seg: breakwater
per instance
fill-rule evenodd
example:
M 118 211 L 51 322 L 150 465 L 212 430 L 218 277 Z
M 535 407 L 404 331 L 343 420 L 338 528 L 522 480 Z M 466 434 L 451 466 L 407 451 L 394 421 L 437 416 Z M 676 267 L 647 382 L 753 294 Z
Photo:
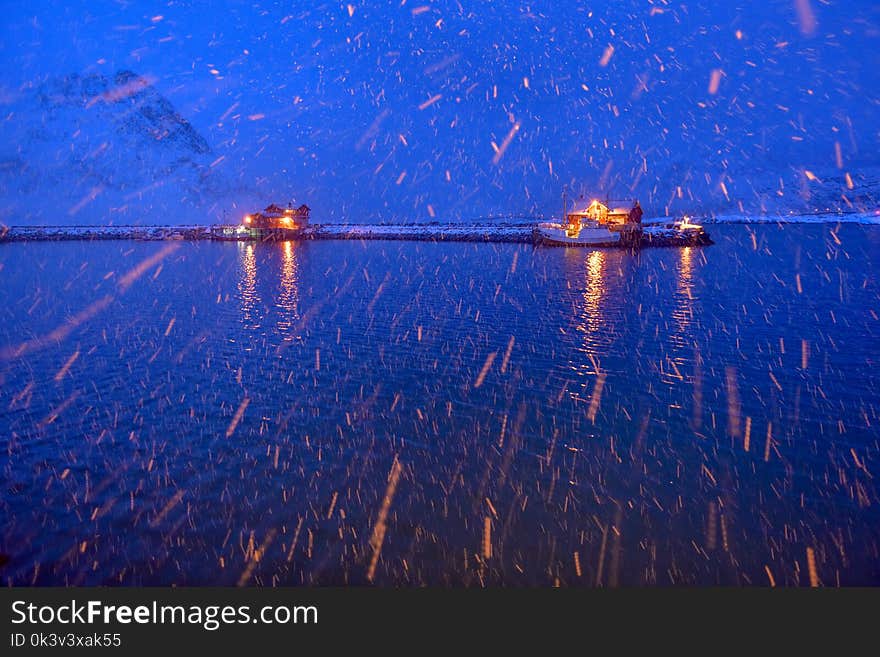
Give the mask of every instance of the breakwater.
M 536 244 L 535 222 L 500 222 L 488 224 L 451 224 L 429 223 L 397 224 L 315 224 L 299 229 L 250 229 L 240 225 L 115 226 L 7 226 L 0 228 L 0 241 L 11 242 L 89 240 L 130 240 L 153 241 L 175 240 L 252 241 L 313 240 L 395 240 L 439 242 L 483 242 Z M 673 246 L 712 243 L 708 238 L 696 241 L 691 237 L 661 225 L 644 227 L 640 234 L 638 245 L 653 246 Z M 629 243 L 624 246 L 635 246 Z

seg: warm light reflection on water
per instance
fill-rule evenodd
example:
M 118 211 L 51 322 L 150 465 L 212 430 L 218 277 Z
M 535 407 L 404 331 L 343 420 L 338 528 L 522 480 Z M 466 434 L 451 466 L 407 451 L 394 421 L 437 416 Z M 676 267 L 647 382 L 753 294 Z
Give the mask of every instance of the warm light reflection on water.
M 294 242 L 288 240 L 281 243 L 282 257 L 280 288 L 276 303 L 279 312 L 277 323 L 278 331 L 284 340 L 292 340 L 296 337 L 292 333 L 294 324 L 299 317 L 298 264 L 296 252 L 297 247 Z
M 676 293 L 676 303 L 672 315 L 676 322 L 676 340 L 683 343 L 687 341 L 687 332 L 693 318 L 693 260 L 692 247 L 684 247 L 679 250 L 680 254 Z
M 591 252 L 586 258 L 585 277 L 585 285 L 583 293 L 583 304 L 581 308 L 578 330 L 584 334 L 583 345 L 583 351 L 588 357 L 592 368 L 591 373 L 595 373 L 597 360 L 599 353 L 598 347 L 602 340 L 603 323 L 602 310 L 602 303 L 606 288 L 604 265 L 605 265 L 605 252 L 596 250 Z
M 260 327 L 258 309 L 260 298 L 257 289 L 257 267 L 255 253 L 255 248 L 253 243 L 238 242 L 239 256 L 239 276 L 238 287 L 241 306 L 241 321 L 245 328 L 251 329 Z
M 699 256 L 692 247 L 682 247 L 678 252 L 675 287 L 670 314 L 671 320 L 668 325 L 668 337 L 670 348 L 663 371 L 663 379 L 667 384 L 690 379 L 690 367 L 695 356 L 693 339 L 691 334 L 694 329 L 695 277 L 695 261 Z
M 594 389 L 594 380 L 601 371 L 601 358 L 604 347 L 607 343 L 606 326 L 603 303 L 607 292 L 606 253 L 599 250 L 592 251 L 584 256 L 582 250 L 570 249 L 566 254 L 567 261 L 574 258 L 580 261 L 578 274 L 569 278 L 573 285 L 582 285 L 582 291 L 577 297 L 577 321 L 576 330 L 579 337 L 576 347 L 577 360 L 571 362 L 571 368 L 581 379 L 580 384 L 571 393 L 572 399 L 583 402 L 589 401 L 590 389 Z

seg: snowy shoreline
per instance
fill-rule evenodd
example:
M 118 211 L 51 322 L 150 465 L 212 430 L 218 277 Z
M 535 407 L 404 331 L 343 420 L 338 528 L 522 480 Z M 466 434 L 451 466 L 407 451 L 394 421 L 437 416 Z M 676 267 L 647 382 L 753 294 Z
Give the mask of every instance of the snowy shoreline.
M 325 240 L 396 240 L 534 243 L 533 230 L 537 222 L 521 220 L 514 221 L 442 224 L 438 222 L 422 223 L 372 224 L 313 224 L 301 230 L 273 236 L 278 239 Z M 201 240 L 236 241 L 257 239 L 250 235 L 238 232 L 239 225 L 134 226 L 130 225 L 104 226 L 0 226 L 0 242 L 87 240 L 115 240 L 126 239 L 151 241 L 170 240 Z M 853 223 L 864 225 L 880 225 L 880 210 L 872 213 L 826 213 L 791 215 L 720 215 L 712 217 L 691 218 L 693 222 L 709 225 L 736 224 L 790 224 Z M 656 229 L 671 222 L 673 218 L 650 218 L 642 223 L 647 230 Z
M 872 212 L 859 212 L 843 213 L 833 212 L 798 214 L 775 214 L 755 215 L 735 214 L 700 217 L 690 217 L 693 221 L 703 224 L 792 224 L 853 223 L 865 225 L 880 225 L 880 208 Z M 670 220 L 672 218 L 650 219 L 643 223 L 660 222 Z

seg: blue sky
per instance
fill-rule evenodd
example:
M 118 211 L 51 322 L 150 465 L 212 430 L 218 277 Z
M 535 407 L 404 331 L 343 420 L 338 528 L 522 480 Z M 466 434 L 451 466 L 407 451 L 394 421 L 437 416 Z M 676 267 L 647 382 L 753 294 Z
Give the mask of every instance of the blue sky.
M 134 71 L 154 78 L 157 86 L 211 143 L 233 175 L 257 187 L 268 199 L 296 199 L 353 218 L 461 218 L 499 212 L 539 213 L 555 208 L 563 184 L 582 194 L 636 195 L 657 214 L 677 204 L 723 202 L 724 188 L 748 202 L 754 186 L 786 169 L 837 170 L 838 149 L 846 171 L 876 165 L 880 126 L 880 8 L 871 1 L 769 0 L 765 2 L 443 2 L 378 0 L 316 4 L 308 2 L 201 3 L 197 2 L 5 2 L 0 37 L 0 70 L 6 92 L 57 73 Z M 688 192 L 680 202 L 675 191 L 682 186 Z

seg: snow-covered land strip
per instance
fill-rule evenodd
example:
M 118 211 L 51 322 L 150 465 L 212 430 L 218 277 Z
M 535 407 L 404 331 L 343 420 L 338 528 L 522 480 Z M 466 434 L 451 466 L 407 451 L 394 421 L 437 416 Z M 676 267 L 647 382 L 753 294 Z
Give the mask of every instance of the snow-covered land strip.
M 742 215 L 719 215 L 700 220 L 704 223 L 847 223 L 870 224 L 880 224 L 880 209 L 870 212 L 834 213 L 788 214 Z
M 491 241 L 532 242 L 533 224 L 502 224 L 482 225 L 460 224 L 403 224 L 397 225 L 385 224 L 362 225 L 344 224 L 327 224 L 312 226 L 306 230 L 306 235 L 315 239 L 387 239 L 439 241 Z
M 118 225 L 116 226 L 22 226 L 0 227 L 0 240 L 7 241 L 84 240 L 121 239 L 150 240 L 160 240 L 179 239 L 183 240 L 212 239 L 213 233 L 211 226 L 130 226 Z
M 535 222 L 515 222 L 474 223 L 338 224 L 314 224 L 299 231 L 289 231 L 264 234 L 251 233 L 239 225 L 217 225 L 142 226 L 122 225 L 100 226 L 87 225 L 47 226 L 0 226 L 0 241 L 95 240 L 117 239 L 144 240 L 221 240 L 300 239 L 329 240 L 333 239 L 495 242 L 533 243 Z M 758 224 L 779 223 L 837 223 L 846 222 L 880 226 L 880 211 L 864 213 L 843 213 L 767 215 L 720 215 L 709 217 L 691 217 L 690 222 L 704 225 L 728 223 Z M 671 217 L 644 219 L 643 225 L 647 234 L 671 230 L 675 219 Z
M 740 214 L 724 214 L 705 216 L 690 216 L 688 220 L 700 224 L 718 224 L 731 223 L 748 224 L 809 223 L 813 224 L 834 223 L 880 224 L 880 207 L 872 212 L 856 212 L 798 213 Z M 642 220 L 644 225 L 662 225 L 671 223 L 677 218 L 673 217 L 659 217 Z
M 335 224 L 312 225 L 299 232 L 281 233 L 270 235 L 260 235 L 241 232 L 241 226 L 123 226 L 22 226 L 0 227 L 0 241 L 86 240 L 119 239 L 150 240 L 165 240 L 260 239 L 268 237 L 279 239 L 373 239 L 400 240 L 531 242 L 533 225 L 528 223 L 514 224 L 377 224 L 369 225 Z

